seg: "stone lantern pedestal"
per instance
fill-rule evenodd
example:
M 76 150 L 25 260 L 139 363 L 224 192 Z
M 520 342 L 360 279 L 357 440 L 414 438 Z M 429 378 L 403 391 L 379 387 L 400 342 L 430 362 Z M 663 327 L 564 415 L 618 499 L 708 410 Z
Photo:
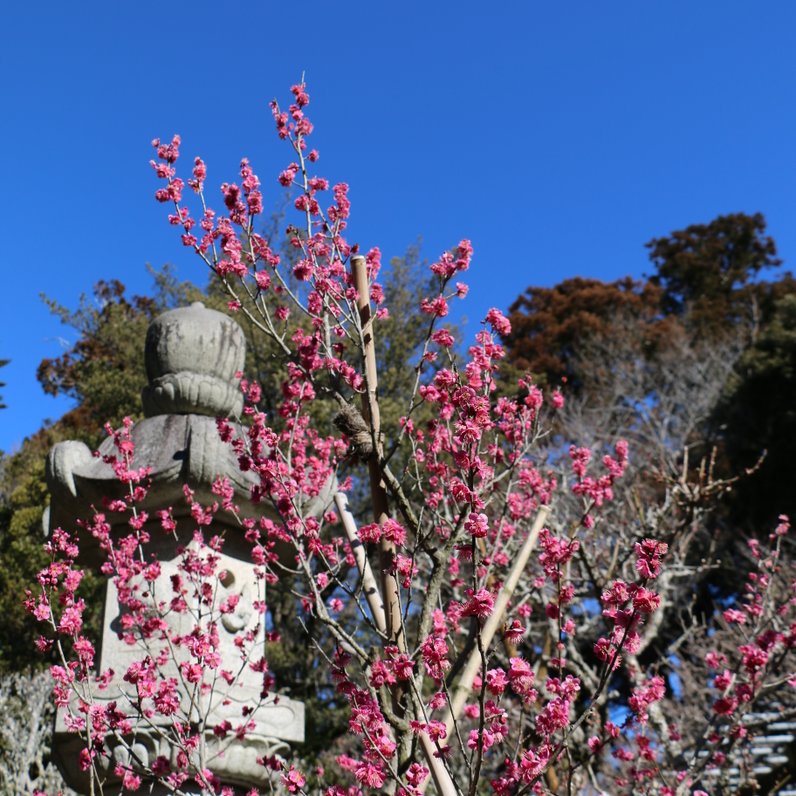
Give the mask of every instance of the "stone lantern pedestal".
M 183 485 L 190 486 L 198 503 L 206 505 L 218 500 L 211 487 L 218 477 L 226 478 L 234 489 L 236 504 L 244 516 L 259 516 L 264 506 L 251 504 L 249 495 L 255 476 L 241 471 L 230 447 L 219 439 L 215 417 L 239 415 L 243 404 L 235 375 L 244 365 L 245 341 L 239 325 L 229 318 L 198 303 L 160 315 L 149 327 L 145 355 L 149 384 L 143 391 L 144 419 L 134 425 L 130 433 L 135 446 L 133 468 L 151 467 L 149 492 L 139 508 L 150 516 L 151 547 L 162 567 L 150 598 L 154 604 L 170 598 L 172 578 L 180 575 L 178 548 L 190 544 L 195 524 L 183 494 Z M 180 713 L 201 718 L 203 757 L 210 771 L 226 785 L 242 789 L 267 786 L 270 774 L 256 759 L 279 754 L 304 739 L 303 703 L 272 694 L 261 700 L 262 674 L 240 666 L 239 635 L 255 632 L 255 646 L 264 651 L 264 625 L 254 606 L 260 587 L 239 520 L 220 510 L 213 519 L 212 532 L 226 537 L 213 594 L 218 602 L 236 594 L 235 610 L 223 615 L 217 625 L 220 667 L 242 672 L 231 687 L 220 678 L 210 695 L 196 697 L 180 692 Z M 122 498 L 124 490 L 108 464 L 97 458 L 81 442 L 63 442 L 53 447 L 48 460 L 48 481 L 52 495 L 48 528 L 73 528 L 75 519 L 88 516 L 107 499 Z M 119 783 L 114 771 L 117 763 L 143 772 L 159 756 L 176 765 L 179 750 L 169 742 L 169 717 L 155 714 L 148 722 L 139 722 L 130 738 L 107 738 L 103 769 L 109 784 Z M 130 664 L 142 657 L 142 648 L 125 643 L 120 636 L 125 611 L 112 580 L 107 585 L 99 660 L 100 672 L 112 668 L 116 674 L 98 700 L 124 705 L 135 691 L 123 678 Z M 77 763 L 82 741 L 67 729 L 66 711 L 58 710 L 53 748 L 69 786 L 88 793 L 89 777 Z M 239 738 L 221 738 L 211 730 L 226 721 L 239 726 L 243 705 L 257 706 L 245 735 Z M 97 567 L 101 556 L 93 539 L 87 535 L 81 541 L 82 564 Z M 172 632 L 182 635 L 190 633 L 191 614 L 172 613 L 165 617 Z M 156 518 L 160 509 L 170 509 L 176 522 L 176 536 L 165 534 Z M 176 674 L 183 654 L 178 649 L 158 675 L 165 678 Z M 120 536 L 130 533 L 126 515 L 118 515 L 110 534 Z M 114 454 L 113 441 L 108 438 L 100 449 L 101 454 Z M 160 793 L 147 783 L 141 786 L 146 793 Z

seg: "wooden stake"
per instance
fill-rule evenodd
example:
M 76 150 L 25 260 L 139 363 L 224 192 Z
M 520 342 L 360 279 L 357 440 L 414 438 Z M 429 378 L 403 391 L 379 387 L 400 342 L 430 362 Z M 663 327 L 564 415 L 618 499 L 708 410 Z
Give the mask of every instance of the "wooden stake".
M 546 506 L 541 506 L 533 525 L 517 556 L 514 565 L 495 602 L 492 612 L 486 621 L 481 631 L 481 646 L 487 650 L 504 617 L 505 611 L 533 550 L 540 532 L 548 516 L 550 509 Z M 474 679 L 482 664 L 480 652 L 476 646 L 472 651 L 465 667 L 461 674 L 450 707 L 445 714 L 446 738 L 441 744 L 445 745 L 451 735 L 455 722 L 459 717 L 471 692 Z
M 365 257 L 353 256 L 350 261 L 353 281 L 358 294 L 357 303 L 362 331 L 366 386 L 366 392 L 362 397 L 362 416 L 372 429 L 373 449 L 368 461 L 369 478 L 374 520 L 381 526 L 388 517 L 388 503 L 386 486 L 381 473 L 380 462 L 383 455 L 383 448 L 381 440 L 376 357 L 366 264 Z M 399 586 L 396 576 L 390 573 L 395 555 L 395 545 L 382 538 L 380 545 L 380 559 L 382 594 L 381 613 L 383 624 L 381 628 L 403 653 L 407 650 L 400 611 Z M 420 732 L 419 739 L 433 780 L 440 796 L 458 796 L 458 792 L 448 771 L 442 761 L 435 756 L 436 748 L 426 732 Z M 363 587 L 368 595 L 368 588 L 363 576 Z M 367 562 L 364 550 L 360 547 L 363 556 Z M 346 516 L 341 509 L 341 516 Z
M 355 256 L 350 260 L 353 282 L 358 294 L 357 303 L 361 323 L 365 371 L 366 391 L 362 397 L 362 416 L 372 429 L 373 449 L 368 459 L 369 478 L 374 521 L 381 526 L 389 518 L 387 490 L 380 469 L 380 460 L 383 454 L 378 399 L 378 382 L 373 322 L 369 297 L 369 285 L 365 257 Z M 401 650 L 405 650 L 400 609 L 399 586 L 396 576 L 390 573 L 395 556 L 395 545 L 383 537 L 380 543 L 380 572 L 383 602 L 386 614 L 387 635 Z
M 359 537 L 355 521 L 353 516 L 348 508 L 347 499 L 345 493 L 337 492 L 334 497 L 334 501 L 340 515 L 344 529 L 353 553 L 361 579 L 363 591 L 369 606 L 374 624 L 380 633 L 386 634 L 386 621 L 384 609 L 379 590 L 363 545 Z
M 482 641 L 481 645 L 485 650 L 489 646 L 503 618 L 510 599 L 526 566 L 532 552 L 535 547 L 538 536 L 550 512 L 549 506 L 541 506 L 527 537 L 520 550 L 511 571 L 500 592 L 490 615 L 481 631 Z M 451 704 L 445 715 L 445 738 L 438 743 L 443 747 L 448 744 L 455 722 L 460 716 L 472 688 L 473 681 L 482 663 L 479 649 L 476 647 L 471 653 L 457 684 Z M 421 793 L 425 793 L 429 783 L 428 780 L 420 786 Z

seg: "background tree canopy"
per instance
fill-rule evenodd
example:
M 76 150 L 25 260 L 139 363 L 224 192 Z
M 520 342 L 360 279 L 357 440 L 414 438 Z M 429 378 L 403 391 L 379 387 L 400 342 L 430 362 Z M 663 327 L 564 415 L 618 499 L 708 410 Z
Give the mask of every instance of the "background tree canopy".
M 687 444 L 717 447 L 720 466 L 727 475 L 746 472 L 765 454 L 761 466 L 736 484 L 733 495 L 716 516 L 723 526 L 750 531 L 767 527 L 780 512 L 795 512 L 796 485 L 787 445 L 796 429 L 792 397 L 796 376 L 796 279 L 775 269 L 781 264 L 762 215 L 735 213 L 655 239 L 646 245 L 654 270 L 646 279 L 609 282 L 573 277 L 549 288 L 530 286 L 511 306 L 512 333 L 504 340 L 509 354 L 505 378 L 528 370 L 549 386 L 564 384 L 567 396 L 601 408 L 611 405 L 620 433 L 645 401 L 648 408 L 661 401 L 661 390 L 678 366 L 672 355 L 680 356 L 681 378 L 731 350 L 738 361 Z M 106 420 L 117 425 L 126 414 L 135 418 L 140 412 L 140 392 L 146 381 L 142 354 L 147 325 L 159 312 L 198 299 L 225 312 L 227 297 L 213 280 L 206 288 L 176 280 L 168 268 L 153 273 L 153 295 L 128 297 L 120 280 L 100 281 L 73 311 L 46 297 L 49 308 L 78 334 L 72 347 L 57 358 L 42 361 L 37 374 L 45 393 L 69 395 L 77 404 L 61 418 L 28 438 L 17 453 L 4 457 L 0 486 L 0 549 L 5 565 L 0 574 L 0 608 L 6 618 L 0 636 L 0 667 L 19 669 L 31 664 L 29 648 L 35 631 L 17 599 L 41 565 L 41 519 L 47 496 L 43 475 L 45 454 L 55 442 L 68 438 L 98 445 Z M 386 428 L 391 426 L 412 392 L 414 373 L 405 366 L 422 342 L 425 322 L 414 310 L 427 285 L 417 245 L 387 268 L 385 290 L 392 315 L 381 324 L 379 369 Z M 248 339 L 247 372 L 263 384 L 263 409 L 272 409 L 283 363 L 251 324 L 238 313 Z M 626 400 L 644 370 L 634 409 Z
M 746 564 L 737 544 L 741 533 L 767 532 L 777 514 L 796 513 L 796 475 L 790 465 L 789 441 L 796 435 L 796 414 L 791 397 L 796 386 L 796 281 L 781 266 L 762 216 L 738 213 L 686 228 L 646 244 L 654 272 L 644 279 L 608 282 L 575 277 L 550 287 L 530 286 L 511 306 L 512 331 L 504 340 L 508 353 L 502 388 L 510 392 L 516 375 L 527 372 L 549 389 L 562 386 L 568 401 L 552 439 L 606 444 L 623 435 L 631 440 L 636 467 L 628 481 L 626 511 L 616 522 L 645 523 L 632 513 L 653 504 L 665 491 L 659 474 L 681 470 L 686 455 L 695 474 L 707 459 L 727 481 L 743 474 L 721 501 L 711 498 L 700 518 L 701 545 L 721 544 L 726 551 L 726 577 L 719 592 L 713 586 L 714 572 L 691 585 L 704 612 L 733 590 Z M 73 311 L 48 298 L 48 307 L 78 335 L 73 345 L 59 357 L 42 361 L 37 374 L 45 393 L 71 396 L 76 406 L 26 440 L 18 452 L 3 458 L 0 474 L 0 587 L 0 672 L 24 672 L 47 663 L 30 655 L 38 629 L 23 610 L 19 599 L 44 563 L 42 517 L 48 499 L 43 469 L 47 452 L 57 441 L 76 438 L 98 446 L 106 420 L 117 426 L 124 416 L 138 417 L 146 378 L 142 354 L 147 326 L 161 311 L 196 300 L 227 312 L 227 293 L 212 279 L 206 288 L 176 280 L 167 268 L 153 274 L 152 296 L 129 296 L 119 280 L 102 281 Z M 417 245 L 385 269 L 384 289 L 391 315 L 380 323 L 378 360 L 384 427 L 394 428 L 415 389 L 414 363 L 424 340 L 427 321 L 415 311 L 429 287 Z M 312 649 L 299 637 L 285 640 L 269 652 L 269 663 L 280 686 L 302 701 L 317 731 L 308 742 L 308 753 L 322 755 L 345 743 L 346 712 L 333 699 Z M 248 340 L 247 374 L 263 384 L 262 409 L 270 413 L 278 403 L 278 390 L 285 363 L 283 356 L 241 313 L 236 314 Z M 289 582 L 283 582 L 270 593 L 269 606 L 275 617 L 287 619 L 295 611 Z M 99 607 L 99 578 L 86 577 L 83 588 L 87 603 Z M 693 521 L 696 515 L 682 512 L 658 516 L 659 526 Z M 335 408 L 330 400 L 329 410 L 319 409 L 318 424 L 330 424 Z M 661 634 L 662 644 L 675 630 Z
M 753 532 L 767 529 L 781 512 L 792 514 L 796 508 L 796 471 L 788 463 L 788 448 L 794 432 L 793 390 L 796 349 L 794 345 L 796 282 L 790 272 L 781 272 L 774 239 L 767 235 L 764 216 L 734 213 L 657 238 L 646 244 L 654 270 L 644 281 L 625 279 L 610 283 L 573 277 L 549 288 L 531 286 L 511 306 L 512 333 L 505 338 L 512 368 L 533 372 L 538 380 L 555 386 L 565 381 L 571 394 L 600 406 L 618 397 L 604 393 L 606 372 L 624 373 L 629 356 L 642 363 L 648 379 L 641 398 L 649 407 L 659 403 L 671 365 L 662 366 L 680 346 L 688 344 L 692 366 L 705 370 L 716 357 L 731 357 L 737 363 L 716 386 L 715 400 L 694 434 L 716 451 L 718 466 L 725 475 L 743 474 L 719 515 L 725 527 Z M 688 379 L 689 365 L 683 360 L 681 372 L 672 378 Z

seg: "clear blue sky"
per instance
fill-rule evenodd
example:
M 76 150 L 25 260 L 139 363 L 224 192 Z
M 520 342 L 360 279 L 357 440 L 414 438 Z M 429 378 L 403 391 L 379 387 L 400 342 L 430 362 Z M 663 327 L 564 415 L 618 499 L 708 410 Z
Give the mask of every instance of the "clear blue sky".
M 729 211 L 764 212 L 787 265 L 796 262 L 796 46 L 796 3 L 723 0 L 576 2 L 326 2 L 54 2 L 7 6 L 0 29 L 3 89 L 0 131 L 0 206 L 3 232 L 0 357 L 13 359 L 0 373 L 8 409 L 0 411 L 0 449 L 11 450 L 46 417 L 57 418 L 68 405 L 43 395 L 34 377 L 39 360 L 58 355 L 71 332 L 54 321 L 37 296 L 42 291 L 69 307 L 100 278 L 119 278 L 134 292 L 150 288 L 144 264 L 174 263 L 183 278 L 205 279 L 152 197 L 157 182 L 148 165 L 151 138 L 181 133 L 185 158 L 201 153 L 209 166 L 209 186 L 235 179 L 240 158 L 248 155 L 266 187 L 266 206 L 280 195 L 274 177 L 290 158 L 274 134 L 266 100 L 287 97 L 289 87 L 306 70 L 321 175 L 351 184 L 352 216 L 349 239 L 381 247 L 386 257 L 401 253 L 420 236 L 428 258 L 468 236 L 476 248 L 466 315 L 477 320 L 490 305 L 505 308 L 530 284 L 549 285 L 574 274 L 610 279 L 646 271 L 644 241 Z

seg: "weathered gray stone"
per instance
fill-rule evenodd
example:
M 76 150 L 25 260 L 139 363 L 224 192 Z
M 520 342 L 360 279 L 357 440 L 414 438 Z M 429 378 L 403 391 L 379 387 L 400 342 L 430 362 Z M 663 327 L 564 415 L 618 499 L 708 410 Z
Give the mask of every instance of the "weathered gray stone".
M 243 368 L 245 357 L 245 339 L 239 325 L 230 318 L 217 311 L 205 308 L 200 301 L 187 308 L 180 308 L 164 313 L 152 322 L 148 330 L 145 349 L 145 362 L 149 384 L 142 393 L 145 416 L 150 417 L 160 414 L 201 414 L 213 416 L 228 416 L 240 414 L 243 404 L 242 395 L 236 384 L 235 374 Z

